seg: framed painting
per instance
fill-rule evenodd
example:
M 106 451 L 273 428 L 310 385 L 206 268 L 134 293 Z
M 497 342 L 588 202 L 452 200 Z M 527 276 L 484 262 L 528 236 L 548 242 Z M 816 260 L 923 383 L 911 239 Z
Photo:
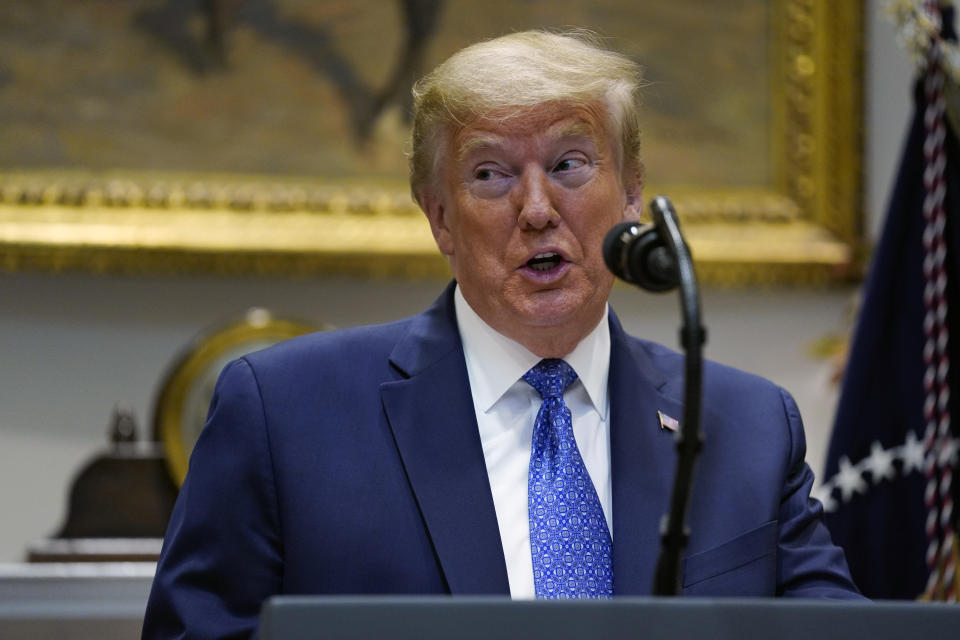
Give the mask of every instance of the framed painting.
M 614 0 L 557 3 L 548 1 L 340 0 L 7 0 L 0 22 L 0 269 L 95 272 L 428 275 L 448 272 L 405 182 L 410 86 L 415 79 L 457 49 L 479 39 L 528 28 L 587 28 L 644 66 L 643 150 L 647 173 L 646 197 L 661 193 L 673 197 L 703 280 L 722 284 L 826 282 L 856 274 L 860 221 L 862 3 L 824 0 L 679 0 L 669 3 Z

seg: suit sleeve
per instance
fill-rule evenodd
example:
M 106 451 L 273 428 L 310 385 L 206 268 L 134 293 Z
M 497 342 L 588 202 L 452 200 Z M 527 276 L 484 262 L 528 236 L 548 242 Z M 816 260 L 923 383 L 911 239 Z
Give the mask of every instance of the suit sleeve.
M 262 601 L 281 590 L 282 556 L 277 500 L 267 427 L 259 387 L 250 365 L 243 359 L 230 363 L 221 374 L 214 393 L 208 418 L 191 456 L 188 473 L 172 514 L 146 610 L 143 632 L 144 639 L 177 638 L 247 638 L 255 630 Z
M 849 599 L 862 599 L 851 578 L 842 549 L 834 545 L 824 522 L 821 502 L 809 497 L 815 476 L 805 461 L 806 445 L 802 422 L 798 409 L 792 397 L 781 388 L 780 392 L 788 425 L 791 443 L 789 466 L 781 497 L 779 521 L 777 576 L 777 596 Z

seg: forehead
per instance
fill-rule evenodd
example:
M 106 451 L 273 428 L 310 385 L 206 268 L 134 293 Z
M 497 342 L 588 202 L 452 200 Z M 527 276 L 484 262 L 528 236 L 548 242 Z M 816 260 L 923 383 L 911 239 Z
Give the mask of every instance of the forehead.
M 543 143 L 577 137 L 590 138 L 598 147 L 603 146 L 609 136 L 605 109 L 600 105 L 585 106 L 548 103 L 545 104 L 502 111 L 476 118 L 455 132 L 450 141 L 455 159 L 461 160 L 478 150 L 508 147 L 514 142 L 523 139 L 535 139 Z

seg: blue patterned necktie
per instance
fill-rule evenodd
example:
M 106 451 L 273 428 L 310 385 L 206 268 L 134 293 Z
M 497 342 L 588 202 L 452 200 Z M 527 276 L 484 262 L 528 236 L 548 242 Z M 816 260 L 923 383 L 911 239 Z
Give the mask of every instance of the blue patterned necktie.
M 544 359 L 522 377 L 539 393 L 544 400 L 535 420 L 528 480 L 528 506 L 531 548 L 536 597 L 554 599 L 577 598 L 607 598 L 612 596 L 612 567 L 611 540 L 599 499 L 581 456 L 574 437 L 571 414 L 563 399 L 563 391 L 578 378 L 576 372 L 562 359 Z

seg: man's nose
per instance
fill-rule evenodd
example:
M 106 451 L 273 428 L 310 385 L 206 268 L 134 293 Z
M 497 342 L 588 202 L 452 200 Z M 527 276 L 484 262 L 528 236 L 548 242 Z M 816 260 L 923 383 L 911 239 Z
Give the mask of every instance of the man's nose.
M 553 206 L 550 195 L 550 181 L 545 171 L 539 167 L 529 167 L 524 170 L 520 180 L 517 199 L 519 208 L 518 223 L 523 230 L 538 230 L 557 225 L 559 221 L 559 215 Z

